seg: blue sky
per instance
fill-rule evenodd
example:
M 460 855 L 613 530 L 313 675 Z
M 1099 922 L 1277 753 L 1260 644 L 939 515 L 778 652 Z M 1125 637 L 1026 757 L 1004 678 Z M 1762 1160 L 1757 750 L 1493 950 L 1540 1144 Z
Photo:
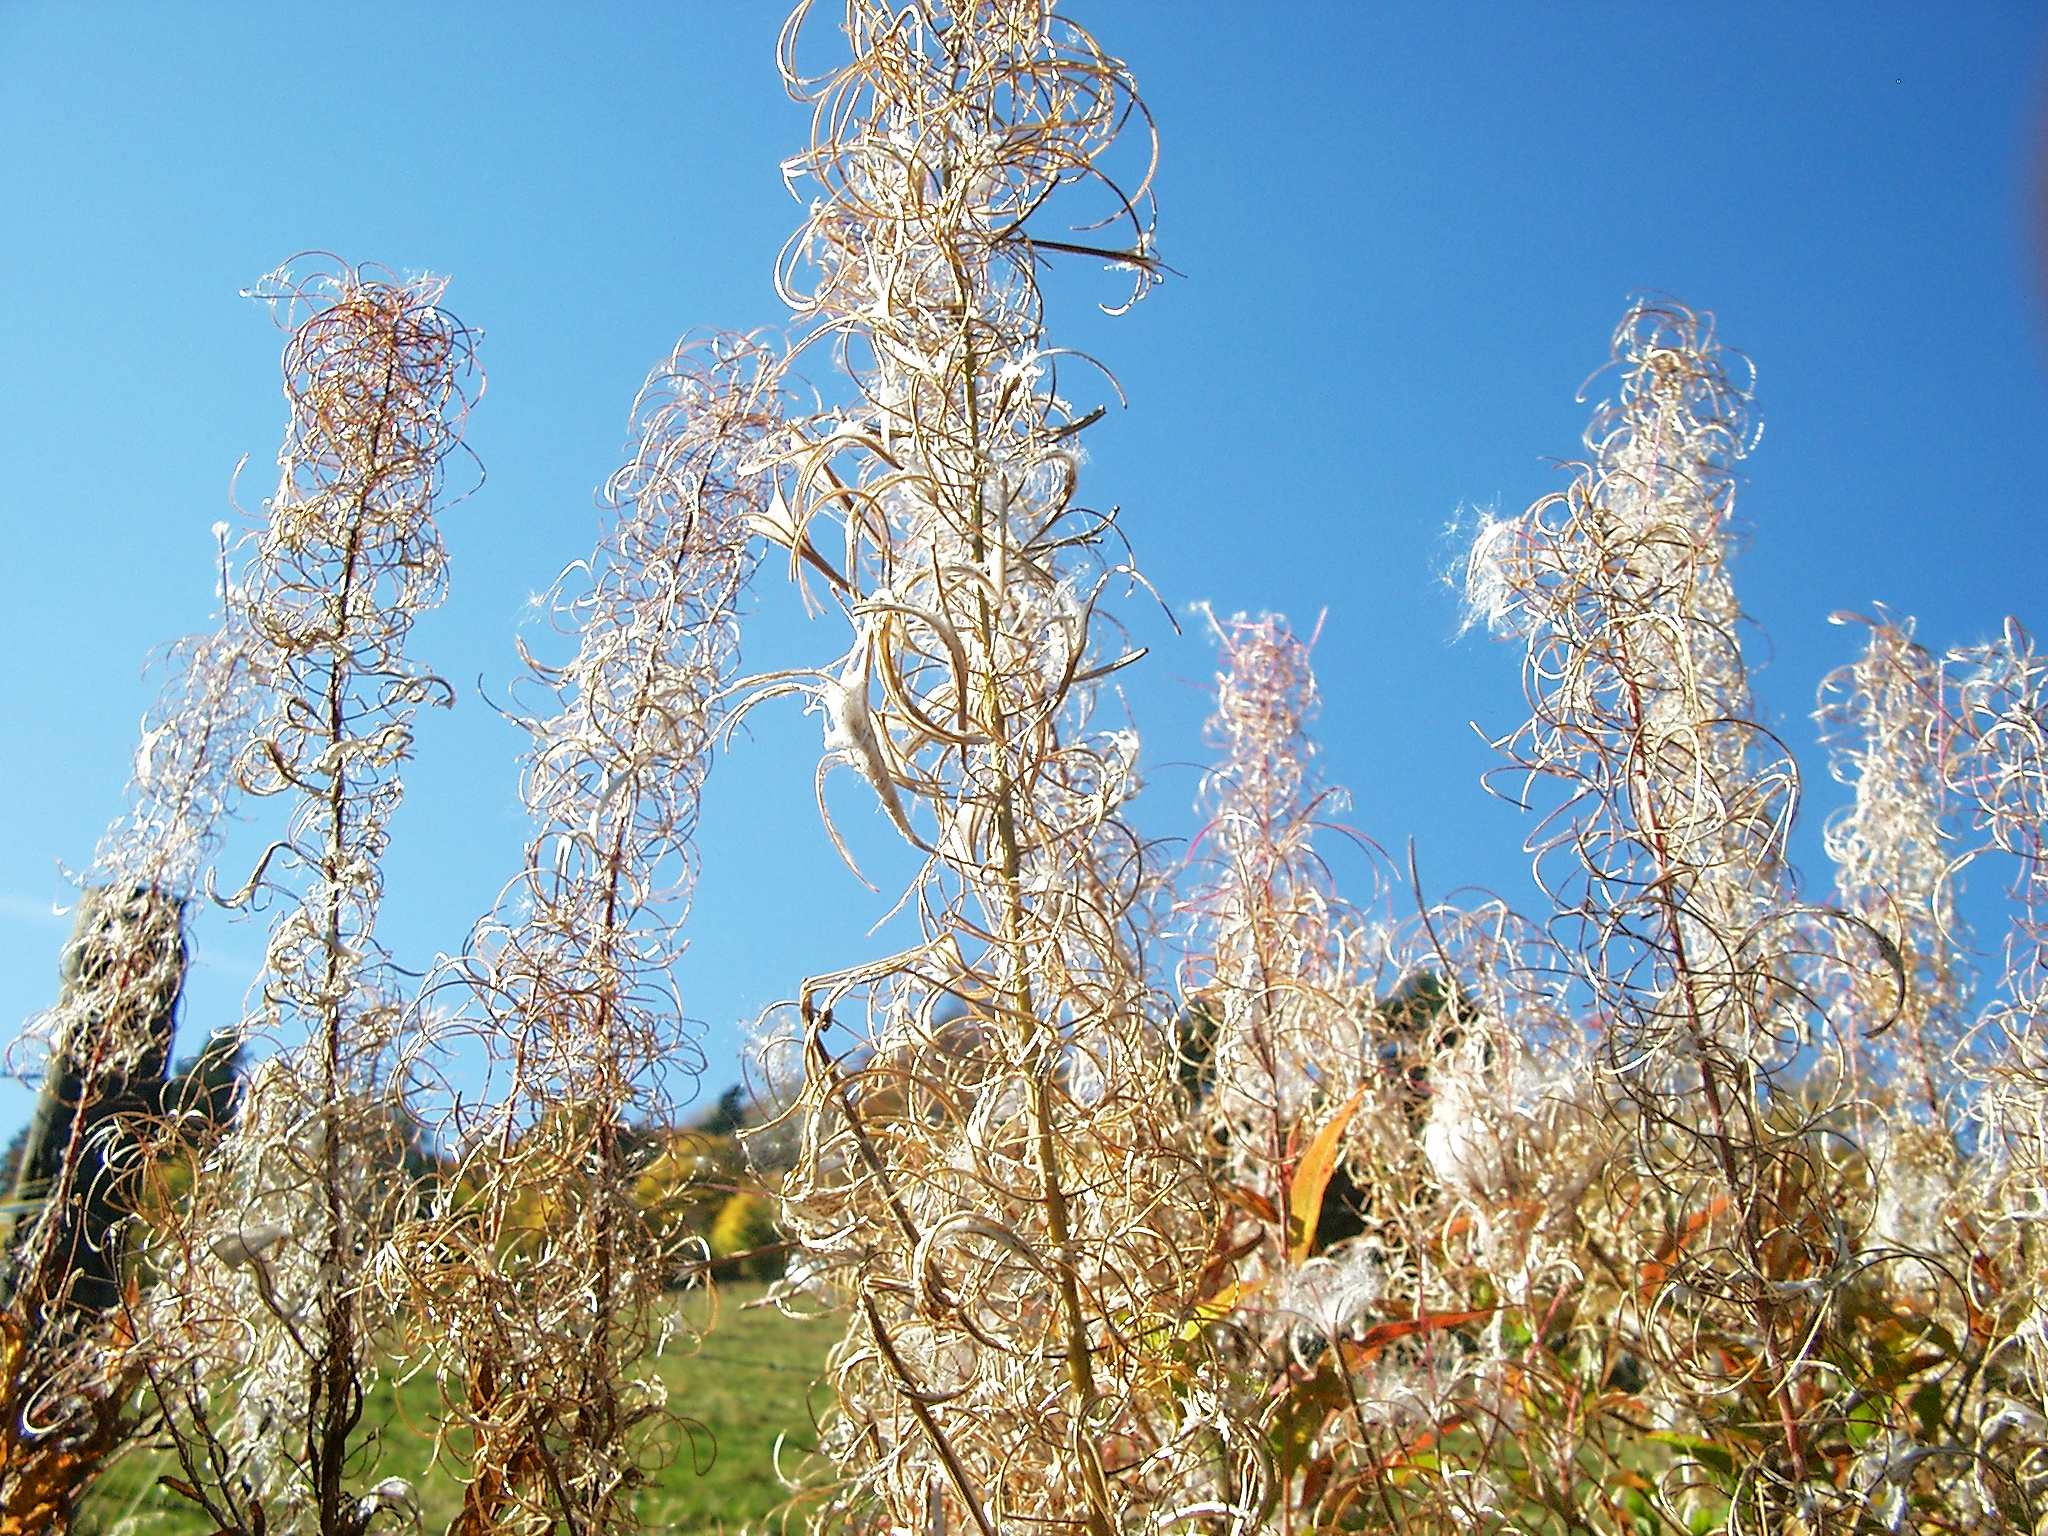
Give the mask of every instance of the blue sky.
M 1987 637 L 2008 611 L 2048 629 L 2040 453 L 2048 434 L 2040 188 L 2048 28 L 2033 6 L 1814 8 L 1737 6 L 1679 24 L 1640 8 L 1102 3 L 1068 8 L 1133 67 L 1162 132 L 1160 248 L 1183 276 L 1114 322 L 1091 308 L 1115 290 L 1083 270 L 1051 284 L 1052 337 L 1107 361 L 1132 399 L 1094 434 L 1085 493 L 1120 506 L 1140 564 L 1169 604 L 1327 615 L 1319 648 L 1326 775 L 1353 788 L 1356 825 L 1398 850 L 1413 836 L 1433 895 L 1467 882 L 1523 891 L 1522 818 L 1478 788 L 1491 757 L 1469 724 L 1505 731 L 1519 718 L 1516 653 L 1458 627 L 1444 527 L 1464 508 L 1515 510 L 1559 484 L 1586 415 L 1574 398 L 1631 293 L 1656 289 L 1717 312 L 1723 337 L 1756 359 L 1765 432 L 1740 507 L 1753 536 L 1738 573 L 1766 703 L 1810 766 L 1801 848 L 1817 886 L 1819 817 L 1839 799 L 1810 750 L 1813 684 L 1853 643 L 1826 615 L 1886 600 L 1937 646 Z M 616 464 L 635 387 L 686 329 L 778 324 L 770 264 L 800 215 L 776 171 L 808 126 L 773 74 L 777 5 L 459 5 L 354 14 L 226 4 L 73 6 L 0 4 L 0 515 L 11 573 L 0 619 L 9 737 L 0 757 L 0 1016 L 12 1021 L 51 1000 L 65 881 L 118 807 L 152 648 L 207 621 L 212 525 L 244 454 L 243 503 L 260 504 L 281 424 L 275 330 L 237 290 L 298 249 L 452 274 L 451 308 L 482 330 L 489 387 L 469 434 L 489 480 L 446 520 L 454 590 L 414 649 L 464 690 L 457 710 L 425 719 L 389 866 L 385 940 L 408 965 L 455 946 L 518 863 L 515 738 L 475 691 L 502 696 L 527 600 L 594 539 L 593 490 Z M 885 908 L 838 865 L 809 802 L 819 723 L 764 710 L 707 792 L 701 885 L 682 988 L 706 1026 L 712 1090 L 735 1076 L 740 1023 L 817 971 L 872 951 L 864 930 Z M 1123 679 L 1150 765 L 1145 825 L 1161 837 L 1190 832 L 1209 648 L 1135 603 L 1126 612 L 1154 655 Z M 263 943 L 256 930 L 204 914 L 187 1021 L 233 1018 Z M 831 620 L 805 624 L 771 567 L 746 639 L 753 667 L 822 660 L 843 647 Z M 856 849 L 887 843 L 857 794 L 841 800 Z M 0 1086 L 0 1126 L 22 1114 L 22 1091 Z

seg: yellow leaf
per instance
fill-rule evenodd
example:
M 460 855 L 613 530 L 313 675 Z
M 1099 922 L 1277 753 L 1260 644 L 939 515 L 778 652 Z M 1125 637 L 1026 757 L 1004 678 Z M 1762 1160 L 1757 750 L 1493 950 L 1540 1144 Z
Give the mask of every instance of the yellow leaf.
M 1196 1304 L 1193 1317 L 1182 1326 L 1181 1336 L 1183 1342 L 1195 1339 L 1207 1324 L 1227 1316 L 1240 1302 L 1261 1289 L 1264 1283 L 1263 1278 L 1248 1282 L 1234 1281 L 1224 1287 L 1212 1297 Z
M 1340 1107 L 1309 1144 L 1294 1173 L 1289 1193 L 1289 1249 L 1291 1261 L 1297 1265 L 1305 1261 L 1313 1249 L 1324 1194 L 1335 1169 L 1342 1138 L 1366 1091 L 1363 1084 Z

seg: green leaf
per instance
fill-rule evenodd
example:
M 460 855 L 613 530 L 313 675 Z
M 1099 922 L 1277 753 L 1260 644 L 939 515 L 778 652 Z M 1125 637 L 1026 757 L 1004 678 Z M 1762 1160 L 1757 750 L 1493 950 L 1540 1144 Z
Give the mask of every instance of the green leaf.
M 1726 1476 L 1733 1476 L 1736 1469 L 1736 1457 L 1730 1449 L 1706 1438 L 1676 1431 L 1652 1431 L 1647 1438 L 1654 1442 L 1670 1446 L 1682 1451 L 1703 1465 Z

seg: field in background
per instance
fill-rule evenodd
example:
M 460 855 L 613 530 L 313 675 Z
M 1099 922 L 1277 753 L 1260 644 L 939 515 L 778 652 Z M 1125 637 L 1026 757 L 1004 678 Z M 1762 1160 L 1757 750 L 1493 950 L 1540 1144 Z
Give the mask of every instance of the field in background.
M 777 1434 L 788 1436 L 787 1457 L 810 1444 L 813 1423 L 806 1396 L 842 1326 L 836 1317 L 795 1324 L 762 1309 L 744 1309 L 765 1287 L 744 1281 L 719 1288 L 716 1326 L 697 1348 L 679 1348 L 650 1362 L 670 1392 L 670 1408 L 697 1421 L 695 1441 L 681 1440 L 672 1463 L 656 1474 L 641 1496 L 640 1515 L 651 1532 L 720 1532 L 765 1515 L 786 1497 L 774 1478 L 772 1461 Z M 373 1392 L 364 1423 L 380 1431 L 376 1464 L 355 1481 L 360 1488 L 395 1475 L 413 1482 L 421 1497 L 426 1533 L 442 1532 L 460 1507 L 461 1487 L 445 1468 L 427 1468 L 438 1389 L 430 1376 L 395 1385 L 385 1376 Z M 169 1456 L 144 1448 L 115 1464 L 85 1507 L 80 1536 L 209 1536 L 199 1511 L 157 1484 L 158 1476 L 177 1471 Z M 704 1295 L 695 1292 L 683 1302 L 687 1316 L 701 1326 L 709 1310 Z

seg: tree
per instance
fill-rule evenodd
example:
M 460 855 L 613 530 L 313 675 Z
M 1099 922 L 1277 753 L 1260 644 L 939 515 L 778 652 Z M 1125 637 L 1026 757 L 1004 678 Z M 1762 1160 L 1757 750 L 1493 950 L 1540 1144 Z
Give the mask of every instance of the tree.
M 182 904 L 148 888 L 119 893 L 97 888 L 81 902 L 72 937 L 63 950 L 60 1011 L 70 1014 L 24 1136 L 10 1203 L 34 1212 L 0 1277 L 0 1302 L 22 1306 L 30 1328 L 53 1324 L 66 1331 L 114 1307 L 120 1299 L 120 1225 L 134 1207 L 135 1121 L 159 1102 L 186 964 Z M 124 1036 L 135 1041 L 129 1054 L 113 1047 Z
M 735 1084 L 722 1092 L 712 1107 L 697 1122 L 696 1129 L 707 1137 L 732 1137 L 746 1127 L 748 1116 L 748 1101 L 744 1085 Z
M 166 1116 L 196 1120 L 201 1137 L 221 1131 L 229 1124 L 240 1089 L 245 1051 L 242 1030 L 231 1026 L 211 1033 L 199 1050 L 180 1060 L 168 1077 L 162 1097 L 162 1111 Z

